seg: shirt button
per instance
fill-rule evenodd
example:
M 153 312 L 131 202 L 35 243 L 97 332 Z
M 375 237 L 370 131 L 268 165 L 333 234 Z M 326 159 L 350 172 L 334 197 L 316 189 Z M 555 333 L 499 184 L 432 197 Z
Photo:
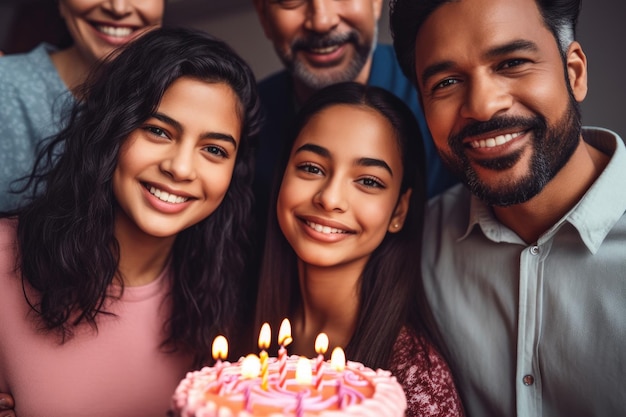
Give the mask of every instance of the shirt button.
M 540 251 L 540 248 L 537 246 L 532 246 L 530 249 L 530 253 L 533 255 L 538 255 Z
M 534 377 L 531 375 L 526 375 L 523 377 L 523 381 L 524 385 L 529 386 L 533 385 L 534 381 Z

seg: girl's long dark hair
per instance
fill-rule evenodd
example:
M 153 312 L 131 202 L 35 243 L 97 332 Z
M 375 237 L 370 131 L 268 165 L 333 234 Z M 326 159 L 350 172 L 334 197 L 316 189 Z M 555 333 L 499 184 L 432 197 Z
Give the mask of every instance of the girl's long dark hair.
M 438 339 L 431 313 L 425 298 L 421 277 L 420 261 L 424 208 L 426 200 L 425 175 L 425 155 L 423 147 L 419 140 L 419 127 L 410 109 L 398 98 L 384 89 L 349 82 L 335 85 L 319 91 L 308 101 L 298 114 L 290 139 L 283 150 L 279 173 L 274 180 L 264 255 L 261 270 L 257 303 L 257 322 L 269 321 L 272 327 L 277 330 L 283 317 L 293 317 L 302 302 L 298 280 L 297 257 L 280 230 L 276 215 L 276 203 L 283 172 L 286 168 L 291 148 L 298 134 L 312 116 L 333 105 L 343 104 L 370 108 L 385 117 L 395 129 L 395 137 L 402 156 L 403 174 L 401 193 L 412 188 L 408 213 L 402 230 L 396 233 L 388 233 L 368 261 L 360 279 L 359 308 L 355 332 L 346 348 L 347 358 L 360 361 L 371 367 L 388 367 L 393 345 L 402 327 L 410 328 L 425 341 L 436 343 Z
M 82 100 L 73 108 L 66 128 L 53 138 L 41 152 L 28 182 L 30 198 L 28 204 L 11 214 L 18 216 L 19 268 L 24 280 L 38 292 L 38 298 L 31 305 L 38 314 L 45 330 L 58 330 L 65 341 L 76 325 L 87 323 L 97 328 L 97 316 L 103 313 L 108 289 L 118 272 L 119 248 L 114 235 L 115 200 L 112 190 L 112 176 L 117 164 L 119 150 L 128 136 L 153 114 L 167 88 L 178 78 L 186 76 L 212 83 L 226 83 L 238 96 L 242 132 L 231 184 L 221 205 L 205 220 L 179 233 L 173 246 L 171 257 L 173 277 L 171 292 L 172 313 L 165 325 L 164 349 L 185 351 L 193 355 L 197 363 L 206 359 L 216 332 L 230 333 L 235 320 L 246 254 L 249 248 L 249 223 L 252 207 L 252 139 L 258 134 L 259 106 L 254 76 L 247 64 L 225 43 L 202 32 L 188 29 L 163 28 L 151 31 L 130 44 L 115 59 L 101 65 L 90 77 L 81 94 Z

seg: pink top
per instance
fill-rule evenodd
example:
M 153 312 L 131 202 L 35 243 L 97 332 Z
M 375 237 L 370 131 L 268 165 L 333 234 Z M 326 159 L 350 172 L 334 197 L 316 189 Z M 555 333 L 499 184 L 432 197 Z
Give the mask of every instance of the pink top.
M 392 373 L 403 387 L 407 401 L 406 417 L 460 417 L 465 414 L 448 365 L 432 345 L 428 344 L 428 352 L 422 348 L 418 338 L 413 333 L 403 329 L 394 344 L 390 367 Z
M 169 304 L 164 301 L 169 288 L 169 276 L 166 271 L 150 284 L 138 287 L 126 287 L 122 299 L 112 303 L 108 309 L 117 317 L 99 316 L 97 335 L 88 325 L 76 330 L 74 338 L 62 345 L 54 335 L 38 332 L 33 313 L 24 297 L 20 277 L 14 272 L 16 255 L 15 238 L 16 221 L 1 219 L 0 227 L 0 392 L 10 392 L 14 397 L 17 417 L 100 417 L 152 417 L 165 416 L 171 396 L 180 380 L 191 367 L 191 358 L 187 356 L 167 354 L 158 348 L 163 338 L 162 326 L 169 313 Z

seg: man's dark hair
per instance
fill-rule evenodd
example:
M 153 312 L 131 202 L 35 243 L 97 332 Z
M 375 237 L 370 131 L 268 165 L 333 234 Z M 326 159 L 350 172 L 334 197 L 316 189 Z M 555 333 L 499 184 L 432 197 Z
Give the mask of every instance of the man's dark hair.
M 401 67 L 405 75 L 416 85 L 415 62 L 415 46 L 417 33 L 428 17 L 441 5 L 460 0 L 391 0 L 390 7 L 390 23 L 393 39 L 394 48 Z M 545 24 L 552 33 L 557 41 L 561 55 L 564 57 L 568 47 L 575 38 L 575 31 L 580 10 L 582 6 L 582 0 L 535 0 L 542 15 Z

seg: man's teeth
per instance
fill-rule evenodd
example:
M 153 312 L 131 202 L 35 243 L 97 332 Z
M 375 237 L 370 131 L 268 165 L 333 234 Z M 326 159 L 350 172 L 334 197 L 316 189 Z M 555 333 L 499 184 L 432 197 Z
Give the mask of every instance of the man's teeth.
M 318 232 L 326 234 L 345 234 L 349 232 L 340 229 L 334 228 L 328 226 L 324 226 L 319 224 L 314 223 L 310 221 L 306 221 L 306 224 L 310 227 Z
M 519 132 L 515 133 L 502 135 L 499 135 L 495 137 L 486 139 L 482 139 L 477 141 L 472 141 L 471 144 L 472 148 L 490 148 L 504 144 L 521 135 L 523 132 Z
M 330 46 L 322 48 L 311 48 L 310 51 L 316 54 L 328 54 L 333 52 L 340 48 L 339 47 L 338 45 L 333 45 L 331 46 Z
M 118 37 L 127 37 L 134 31 L 130 28 L 126 27 L 118 27 L 98 25 L 97 30 L 109 36 Z
M 186 202 L 189 198 L 187 197 L 177 196 L 164 191 L 159 190 L 154 187 L 150 187 L 149 192 L 161 200 L 167 202 L 176 204 Z

